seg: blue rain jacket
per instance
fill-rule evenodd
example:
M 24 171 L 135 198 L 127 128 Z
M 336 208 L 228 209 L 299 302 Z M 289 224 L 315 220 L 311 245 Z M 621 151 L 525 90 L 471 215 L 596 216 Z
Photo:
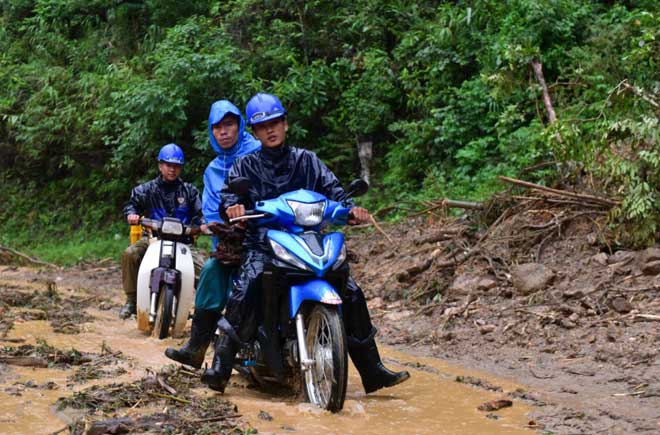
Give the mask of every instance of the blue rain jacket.
M 209 139 L 211 146 L 218 156 L 208 164 L 204 174 L 204 188 L 202 198 L 202 208 L 206 223 L 215 222 L 223 222 L 219 212 L 220 200 L 220 192 L 225 182 L 230 168 L 237 157 L 249 154 L 261 148 L 261 143 L 251 135 L 245 131 L 245 121 L 239 109 L 233 104 L 227 100 L 218 100 L 211 107 L 208 122 Z M 212 126 L 230 113 L 240 117 L 238 138 L 237 143 L 229 149 L 222 149 L 213 137 Z M 216 247 L 217 238 L 213 236 L 213 251 Z

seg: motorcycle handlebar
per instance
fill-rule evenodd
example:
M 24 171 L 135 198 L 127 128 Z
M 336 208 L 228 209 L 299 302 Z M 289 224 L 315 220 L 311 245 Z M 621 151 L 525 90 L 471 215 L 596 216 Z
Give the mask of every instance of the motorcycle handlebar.
M 254 210 L 246 210 L 245 215 L 229 219 L 229 222 L 232 223 L 240 221 L 263 218 L 273 216 L 269 213 L 261 213 L 257 212 Z
M 150 229 L 155 231 L 159 231 L 161 227 L 161 221 L 144 217 L 139 219 L 139 225 Z M 212 235 L 202 232 L 200 226 L 189 226 L 184 224 L 184 235 L 190 236 L 203 235 Z

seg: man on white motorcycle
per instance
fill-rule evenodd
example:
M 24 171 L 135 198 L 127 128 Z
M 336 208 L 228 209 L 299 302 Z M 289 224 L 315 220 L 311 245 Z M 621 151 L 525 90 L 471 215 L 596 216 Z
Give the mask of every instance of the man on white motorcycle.
M 274 198 L 284 193 L 298 189 L 306 189 L 321 193 L 330 199 L 341 202 L 350 207 L 354 218 L 349 223 L 366 222 L 369 216 L 366 209 L 354 206 L 335 176 L 313 152 L 293 147 L 285 143 L 287 128 L 286 111 L 277 97 L 269 94 L 257 94 L 247 104 L 246 115 L 255 135 L 263 144 L 259 151 L 237 159 L 230 171 L 221 194 L 221 210 L 230 218 L 244 216 L 246 208 L 253 208 L 256 201 Z M 224 333 L 216 342 L 212 366 L 203 373 L 201 381 L 216 391 L 224 391 L 232 370 L 233 362 L 241 342 L 246 342 L 256 333 L 256 300 L 265 263 L 272 257 L 265 240 L 266 228 L 248 224 L 243 262 L 228 303 L 225 318 L 218 323 Z M 369 393 L 384 387 L 390 387 L 409 379 L 408 371 L 392 372 L 383 366 L 374 339 L 376 331 L 371 322 L 363 292 L 353 279 L 349 277 L 342 299 L 342 316 L 348 339 L 348 352 L 361 376 L 365 391 Z M 240 197 L 229 190 L 228 183 L 239 177 L 249 178 L 251 185 L 248 198 Z
M 131 196 L 123 210 L 128 225 L 138 225 L 141 216 L 157 220 L 167 217 L 175 217 L 188 225 L 202 225 L 204 221 L 200 197 L 198 191 L 192 184 L 182 181 L 180 177 L 184 163 L 184 155 L 182 149 L 177 145 L 172 143 L 161 147 L 158 157 L 159 176 L 132 189 Z M 125 319 L 136 313 L 137 276 L 140 264 L 149 245 L 148 237 L 143 237 L 135 243 L 129 246 L 124 252 L 121 259 L 123 289 L 126 296 L 126 304 L 120 309 L 119 317 Z M 197 249 L 191 246 L 191 251 L 197 275 L 203 263 L 203 257 Z M 189 239 L 188 243 L 192 244 L 193 240 Z
M 260 148 L 261 144 L 245 131 L 245 122 L 239 109 L 227 100 L 220 100 L 213 103 L 210 110 L 208 122 L 209 140 L 211 147 L 217 155 L 208 165 L 204 174 L 204 187 L 202 202 L 204 217 L 209 227 L 222 223 L 219 211 L 220 199 L 220 192 L 223 186 L 228 172 L 236 158 L 253 152 Z M 206 262 L 200 273 L 200 278 L 196 288 L 195 310 L 192 322 L 190 338 L 181 349 L 167 348 L 164 355 L 180 363 L 200 368 L 204 360 L 205 354 L 215 331 L 217 323 L 226 304 L 231 289 L 232 277 L 236 271 L 236 267 L 224 264 L 217 258 L 211 257 Z M 226 242 L 213 236 L 213 251 L 218 245 Z

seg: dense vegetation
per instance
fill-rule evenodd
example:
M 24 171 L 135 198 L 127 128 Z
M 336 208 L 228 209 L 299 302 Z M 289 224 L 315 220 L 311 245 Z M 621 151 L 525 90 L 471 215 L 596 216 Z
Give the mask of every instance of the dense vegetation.
M 501 188 L 495 175 L 519 176 L 535 182 L 556 183 L 559 179 L 624 201 L 610 218 L 634 244 L 651 244 L 660 228 L 660 156 L 658 116 L 660 110 L 660 6 L 657 1 L 516 0 L 430 1 L 390 0 L 321 1 L 317 0 L 4 0 L 0 4 L 0 192 L 0 244 L 35 249 L 63 236 L 73 245 L 110 239 L 118 232 L 124 245 L 128 230 L 121 226 L 120 209 L 133 185 L 155 176 L 155 156 L 160 145 L 173 141 L 184 147 L 188 160 L 185 177 L 201 187 L 201 173 L 213 154 L 208 144 L 206 122 L 209 104 L 226 97 L 241 107 L 256 90 L 279 95 L 290 111 L 290 142 L 315 150 L 344 181 L 359 174 L 356 141 L 371 140 L 374 144 L 370 206 L 375 209 L 398 198 L 415 199 L 446 196 L 461 199 L 480 199 Z M 555 117 L 543 97 L 544 85 L 543 77 Z M 542 170 L 528 169 L 543 162 L 553 162 Z M 542 77 L 535 73 L 533 66 L 542 67 Z

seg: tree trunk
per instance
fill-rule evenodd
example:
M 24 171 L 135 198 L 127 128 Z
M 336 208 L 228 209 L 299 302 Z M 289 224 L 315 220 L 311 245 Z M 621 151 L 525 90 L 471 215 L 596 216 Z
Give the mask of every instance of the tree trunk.
M 545 81 L 541 62 L 537 60 L 533 60 L 531 63 L 533 69 L 537 80 L 542 88 L 542 96 L 545 107 L 547 112 L 548 118 L 550 125 L 556 121 L 556 115 L 552 103 L 549 92 L 548 87 Z
M 369 184 L 370 172 L 370 167 L 372 156 L 373 142 L 366 138 L 358 137 L 357 140 L 358 154 L 360 162 L 361 168 L 361 178 Z

